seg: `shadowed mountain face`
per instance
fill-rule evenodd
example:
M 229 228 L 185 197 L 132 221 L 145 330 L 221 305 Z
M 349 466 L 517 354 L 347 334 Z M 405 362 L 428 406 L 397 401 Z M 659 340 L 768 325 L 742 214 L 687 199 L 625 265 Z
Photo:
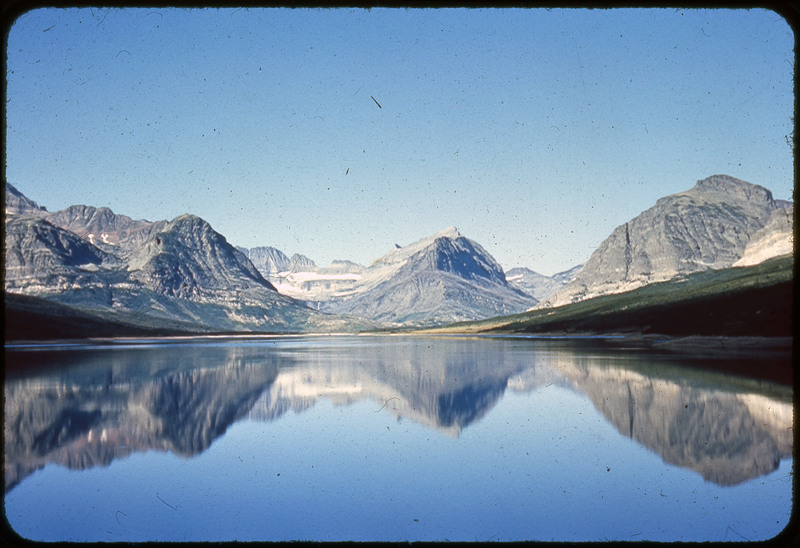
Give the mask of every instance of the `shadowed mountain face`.
M 785 219 L 780 213 L 791 208 L 791 203 L 774 199 L 768 189 L 725 175 L 716 175 L 700 181 L 690 190 L 659 199 L 654 206 L 618 228 L 600 245 L 574 280 L 538 307 L 558 306 L 602 295 L 627 291 L 648 284 L 673 278 L 679 275 L 707 270 L 729 268 L 742 257 L 749 242 L 767 236 L 761 232 L 774 214 Z M 785 230 L 785 221 L 779 230 Z
M 131 453 L 158 450 L 189 456 L 205 451 L 237 419 L 277 420 L 288 411 L 302 412 L 324 398 L 343 405 L 366 399 L 374 403 L 375 410 L 405 418 L 454 437 L 489 413 L 508 390 L 531 393 L 551 384 L 584 393 L 616 430 L 662 456 L 667 463 L 698 471 L 707 480 L 729 486 L 772 471 L 792 450 L 792 406 L 789 391 L 766 384 L 676 368 L 674 356 L 619 351 L 588 342 L 505 339 L 353 337 L 320 340 L 194 343 L 44 351 L 6 350 L 5 413 L 5 465 L 7 490 L 49 462 L 77 469 L 102 466 Z

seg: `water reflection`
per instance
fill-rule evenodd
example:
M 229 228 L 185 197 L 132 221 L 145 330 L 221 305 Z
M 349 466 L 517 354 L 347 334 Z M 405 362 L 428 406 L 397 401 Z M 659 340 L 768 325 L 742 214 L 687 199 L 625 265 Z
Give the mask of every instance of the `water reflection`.
M 616 429 L 671 463 L 700 473 L 707 481 L 730 486 L 775 470 L 781 458 L 792 454 L 792 409 L 790 388 L 679 369 L 668 357 L 594 346 L 588 342 L 505 339 L 347 337 L 343 338 L 138 346 L 46 352 L 6 350 L 5 473 L 7 491 L 48 462 L 76 469 L 103 466 L 132 453 L 154 450 L 189 456 L 203 452 L 236 421 L 245 417 L 272 422 L 288 411 L 301 412 L 324 398 L 342 406 L 364 399 L 374 400 L 375 412 L 387 412 L 454 436 L 490 412 L 507 390 L 535 394 L 554 384 L 585 394 Z M 38 373 L 26 373 L 25 364 L 36 361 Z
M 65 359 L 64 369 L 33 376 L 7 377 L 5 387 L 5 485 L 7 490 L 47 463 L 57 463 L 73 469 L 82 469 L 110 464 L 114 459 L 149 450 L 167 451 L 186 456 L 194 455 L 206 449 L 235 421 L 245 416 L 263 391 L 277 377 L 277 357 L 253 348 L 190 348 L 147 348 L 128 350 L 103 350 L 55 355 L 55 359 Z M 14 356 L 16 360 L 44 359 L 44 353 Z

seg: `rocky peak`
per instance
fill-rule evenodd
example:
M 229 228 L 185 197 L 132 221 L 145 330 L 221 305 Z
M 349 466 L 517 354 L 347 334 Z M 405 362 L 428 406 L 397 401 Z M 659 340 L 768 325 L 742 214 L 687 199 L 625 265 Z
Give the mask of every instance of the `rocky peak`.
M 47 212 L 46 208 L 40 206 L 35 202 L 25 196 L 12 185 L 6 182 L 5 201 L 5 209 L 6 215 L 17 215 L 43 213 Z
M 430 269 L 443 272 L 447 272 L 468 280 L 486 279 L 498 284 L 506 285 L 505 275 L 500 265 L 482 248 L 476 243 L 458 234 L 457 230 L 448 230 L 438 234 L 448 234 L 436 238 L 433 243 L 409 259 L 409 263 L 416 269 Z
M 230 244 L 205 221 L 197 216 L 186 214 L 176 218 L 165 226 L 163 231 L 157 233 L 142 247 L 137 256 L 131 259 L 129 266 L 132 276 L 153 290 L 165 295 L 191 299 L 206 294 L 229 289 L 239 290 L 256 286 L 274 291 L 274 287 L 266 281 L 245 255 Z
M 727 175 L 714 175 L 705 179 L 697 181 L 695 187 L 688 193 L 701 194 L 722 194 L 726 195 L 727 199 L 734 199 L 744 201 L 753 201 L 771 204 L 773 201 L 772 193 L 767 189 L 761 186 L 743 181 Z
M 316 266 L 315 262 L 306 256 L 301 254 L 296 253 L 291 256 L 290 263 L 292 270 L 297 271 L 311 271 L 316 270 L 317 266 Z

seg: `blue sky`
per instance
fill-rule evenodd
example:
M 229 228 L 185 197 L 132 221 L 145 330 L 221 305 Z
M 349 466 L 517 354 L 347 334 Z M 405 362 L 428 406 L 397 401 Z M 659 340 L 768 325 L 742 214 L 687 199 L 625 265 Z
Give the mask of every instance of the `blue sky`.
M 584 261 L 611 231 L 667 195 L 691 188 L 697 180 L 721 172 L 767 187 L 779 199 L 793 197 L 793 155 L 786 138 L 792 132 L 794 55 L 792 29 L 777 13 L 765 10 L 317 9 L 42 9 L 25 13 L 11 26 L 7 47 L 7 180 L 51 212 L 75 204 L 103 206 L 136 219 L 171 219 L 183 213 L 199 214 L 236 246 L 272 245 L 290 254 L 300 251 L 324 266 L 336 258 L 369 264 L 397 244 L 404 245 L 452 225 L 487 249 L 507 269 L 523 265 L 549 275 Z

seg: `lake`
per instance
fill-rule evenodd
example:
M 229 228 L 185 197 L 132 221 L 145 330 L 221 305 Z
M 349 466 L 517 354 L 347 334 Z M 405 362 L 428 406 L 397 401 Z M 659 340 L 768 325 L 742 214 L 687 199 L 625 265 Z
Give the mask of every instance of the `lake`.
M 783 531 L 792 511 L 792 387 L 697 369 L 698 362 L 755 360 L 759 357 L 697 355 L 645 348 L 624 340 L 447 336 L 303 336 L 135 340 L 5 347 L 5 512 L 9 525 L 22 537 L 39 541 L 363 540 L 380 541 L 646 540 L 729 541 L 768 539 Z M 783 367 L 790 358 L 769 358 Z

